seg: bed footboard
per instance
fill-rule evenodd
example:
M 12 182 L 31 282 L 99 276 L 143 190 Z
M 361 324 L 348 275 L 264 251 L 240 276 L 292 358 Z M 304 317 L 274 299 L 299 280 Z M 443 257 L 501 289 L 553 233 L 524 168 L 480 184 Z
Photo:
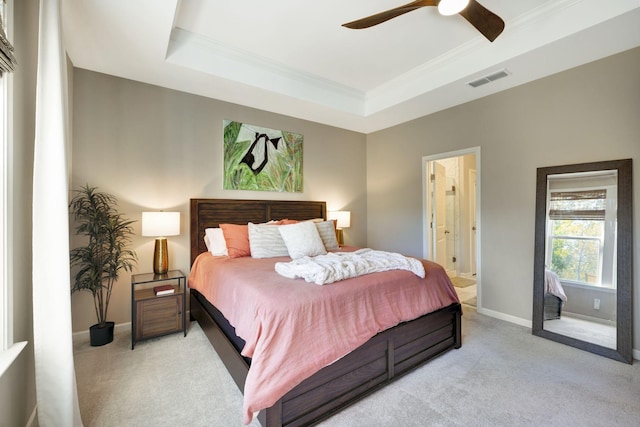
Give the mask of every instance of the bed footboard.
M 300 426 L 313 425 L 355 402 L 444 352 L 461 346 L 461 304 L 455 304 L 379 333 L 362 346 L 308 378 L 285 395 L 273 406 L 259 413 L 258 418 L 263 427 Z M 249 364 L 238 352 L 234 345 L 204 306 L 207 302 L 198 297 L 197 291 L 191 291 L 191 313 L 201 326 L 240 389 L 243 390 Z
M 433 358 L 451 349 L 460 347 L 460 305 L 455 305 L 402 324 L 378 334 L 363 345 L 335 363 L 326 367 L 300 384 L 282 398 L 273 410 L 280 413 L 269 419 L 269 408 L 263 416 L 266 422 L 262 426 L 303 426 L 315 424 L 382 387 Z M 278 415 L 281 421 L 277 421 Z
M 558 297 L 549 293 L 545 293 L 544 298 L 544 320 L 560 319 L 562 310 L 562 300 Z

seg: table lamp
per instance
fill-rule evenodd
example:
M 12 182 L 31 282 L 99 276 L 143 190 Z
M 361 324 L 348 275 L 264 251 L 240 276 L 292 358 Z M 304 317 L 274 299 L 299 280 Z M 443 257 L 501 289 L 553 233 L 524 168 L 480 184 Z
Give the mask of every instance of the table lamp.
M 344 245 L 343 230 L 345 228 L 350 228 L 350 211 L 328 211 L 328 220 L 336 220 L 336 235 L 338 243 L 340 246 Z
M 155 274 L 166 274 L 168 271 L 168 261 L 167 236 L 174 236 L 180 234 L 180 212 L 142 212 L 142 236 L 149 236 L 156 237 L 153 261 L 153 270 Z

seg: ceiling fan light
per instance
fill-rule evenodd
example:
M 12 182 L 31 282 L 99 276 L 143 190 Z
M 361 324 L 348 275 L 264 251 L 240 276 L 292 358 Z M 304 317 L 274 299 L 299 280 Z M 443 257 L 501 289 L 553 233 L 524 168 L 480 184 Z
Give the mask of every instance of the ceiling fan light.
M 469 0 L 441 0 L 438 5 L 438 10 L 441 15 L 447 16 L 456 14 L 460 12 L 465 9 L 469 2 Z

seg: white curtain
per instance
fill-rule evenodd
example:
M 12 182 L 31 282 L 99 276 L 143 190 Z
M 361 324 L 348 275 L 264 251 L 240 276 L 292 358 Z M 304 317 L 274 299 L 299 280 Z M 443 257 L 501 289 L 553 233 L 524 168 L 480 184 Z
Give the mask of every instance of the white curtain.
M 78 403 L 73 356 L 70 292 L 67 148 L 67 79 L 66 60 L 62 38 L 60 0 L 41 0 L 40 4 L 34 160 L 33 193 L 33 304 L 34 339 L 38 420 L 40 426 L 82 426 Z

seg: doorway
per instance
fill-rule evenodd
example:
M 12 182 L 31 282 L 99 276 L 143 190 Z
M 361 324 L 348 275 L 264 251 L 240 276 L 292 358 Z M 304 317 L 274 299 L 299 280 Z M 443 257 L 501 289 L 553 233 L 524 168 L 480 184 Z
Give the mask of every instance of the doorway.
M 479 294 L 480 282 L 479 272 L 480 266 L 479 253 L 479 206 L 480 148 L 469 149 L 423 157 L 423 176 L 424 190 L 423 194 L 424 222 L 424 257 L 443 266 L 454 284 L 460 300 L 465 304 L 480 308 Z

